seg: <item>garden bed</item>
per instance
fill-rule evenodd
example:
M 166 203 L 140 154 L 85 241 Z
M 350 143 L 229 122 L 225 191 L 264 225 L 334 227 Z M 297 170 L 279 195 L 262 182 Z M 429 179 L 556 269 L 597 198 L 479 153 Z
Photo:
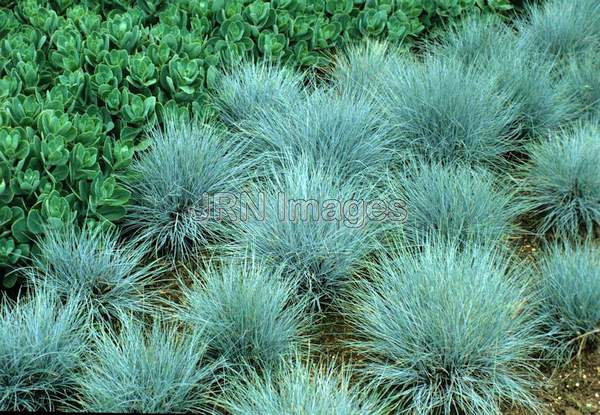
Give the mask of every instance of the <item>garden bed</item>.
M 522 7 L 504 0 L 188 0 L 0 1 L 0 280 L 0 411 L 199 413 L 211 415 L 519 415 L 540 413 L 586 415 L 600 411 L 600 2 L 549 0 Z

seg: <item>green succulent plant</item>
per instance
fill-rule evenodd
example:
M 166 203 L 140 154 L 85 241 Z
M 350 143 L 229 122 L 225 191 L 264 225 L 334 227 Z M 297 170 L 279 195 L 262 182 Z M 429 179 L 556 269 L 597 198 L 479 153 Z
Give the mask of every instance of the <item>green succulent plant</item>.
M 3 100 L 6 117 L 2 119 L 0 130 L 0 198 L 3 206 L 0 210 L 0 265 L 10 266 L 29 256 L 33 246 L 31 241 L 52 229 L 59 229 L 65 224 L 83 222 L 90 219 L 107 223 L 119 220 L 125 213 L 125 207 L 129 200 L 129 192 L 123 189 L 116 175 L 128 166 L 133 157 L 136 144 L 131 140 L 114 138 L 107 135 L 107 131 L 112 129 L 96 111 L 92 105 L 87 112 L 69 112 L 69 107 L 76 108 L 78 104 L 73 98 L 71 105 L 65 105 L 61 94 L 55 93 L 48 91 L 45 97 L 38 93 L 34 95 L 18 95 Z M 139 114 L 136 120 L 132 114 L 137 114 L 138 100 L 131 98 L 123 108 L 123 114 L 129 114 L 128 121 L 139 123 Z M 4 285 L 14 284 L 15 278 L 4 278 Z M 154 97 L 148 97 L 146 107 L 153 107 Z

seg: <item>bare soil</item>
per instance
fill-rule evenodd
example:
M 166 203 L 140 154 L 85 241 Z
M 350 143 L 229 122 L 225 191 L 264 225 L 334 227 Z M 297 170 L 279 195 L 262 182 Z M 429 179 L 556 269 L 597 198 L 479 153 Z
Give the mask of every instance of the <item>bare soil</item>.
M 551 373 L 546 373 L 545 386 L 538 394 L 543 406 L 543 413 L 550 415 L 583 415 L 600 414 L 600 349 L 594 352 L 585 354 L 563 367 L 555 370 Z M 508 409 L 503 414 L 508 415 L 528 415 L 528 412 L 518 409 Z
M 541 396 L 550 414 L 580 415 L 600 414 L 600 350 L 595 351 L 597 352 L 581 356 L 562 369 L 555 371 L 550 378 L 550 382 L 547 389 L 543 392 Z

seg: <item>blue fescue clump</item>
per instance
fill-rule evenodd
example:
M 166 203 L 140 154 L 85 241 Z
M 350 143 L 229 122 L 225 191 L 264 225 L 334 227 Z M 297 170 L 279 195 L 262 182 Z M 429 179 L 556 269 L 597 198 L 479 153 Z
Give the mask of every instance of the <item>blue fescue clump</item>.
M 359 351 L 365 365 L 363 373 L 401 407 L 400 413 L 490 415 L 499 414 L 502 403 L 518 404 L 535 410 L 536 402 L 531 390 L 533 377 L 536 372 L 530 355 L 539 351 L 539 323 L 529 308 L 533 303 L 525 288 L 528 284 L 526 275 L 501 252 L 474 245 L 459 248 L 457 243 L 426 245 L 420 253 L 413 253 L 398 247 L 372 271 L 373 281 L 363 284 L 348 292 L 347 308 L 350 312 L 349 320 L 360 338 L 350 344 Z
M 572 91 L 568 90 L 566 84 L 555 80 L 554 75 L 555 65 L 544 60 L 533 58 L 520 50 L 506 50 L 504 55 L 499 53 L 488 65 L 481 68 L 497 77 L 498 90 L 509 96 L 511 101 L 517 107 L 517 121 L 515 128 L 520 136 L 526 138 L 544 137 L 549 133 L 557 130 L 564 124 L 572 119 L 576 113 L 576 108 L 572 99 Z
M 493 14 L 469 18 L 444 35 L 440 46 L 434 47 L 433 51 L 445 56 L 449 59 L 456 59 L 467 67 L 475 68 L 495 80 L 498 90 L 510 99 L 517 111 L 517 119 L 513 127 L 521 136 L 539 136 L 557 128 L 572 115 L 574 109 L 568 93 L 560 83 L 556 83 L 553 75 L 554 65 L 547 60 L 534 56 L 526 50 L 518 47 L 516 34 L 502 21 Z
M 531 205 L 533 215 L 539 219 L 537 228 L 539 235 L 551 231 L 570 236 L 582 231 L 591 234 L 600 223 L 600 147 L 600 127 L 595 124 L 586 124 L 531 146 L 528 151 L 531 162 L 525 167 L 524 185 L 527 190 L 523 198 Z
M 236 240 L 239 250 L 250 249 L 258 259 L 272 267 L 283 266 L 283 276 L 298 285 L 299 289 L 313 294 L 318 298 L 324 297 L 331 299 L 339 287 L 349 280 L 364 258 L 376 247 L 374 235 L 375 229 L 366 219 L 366 215 L 358 204 L 353 210 L 350 205 L 344 206 L 345 202 L 362 201 L 367 197 L 354 182 L 341 180 L 338 175 L 310 161 L 299 159 L 289 163 L 276 175 L 262 186 L 257 186 L 255 194 L 262 194 L 261 216 L 254 215 L 238 223 Z
M 308 321 L 305 312 L 306 302 L 297 296 L 295 286 L 284 279 L 280 272 L 263 266 L 252 260 L 243 261 L 231 259 L 222 263 L 210 262 L 203 271 L 200 278 L 195 278 L 194 284 L 191 288 L 183 287 L 182 296 L 183 306 L 179 307 L 178 316 L 196 330 L 202 330 L 207 340 L 208 347 L 207 352 L 212 358 L 224 358 L 230 366 L 240 367 L 269 368 L 277 364 L 304 343 L 304 338 L 307 333 Z
M 0 411 L 43 411 L 64 410 L 71 402 L 71 392 L 76 382 L 77 372 L 81 365 L 86 345 L 86 332 L 89 320 L 81 311 L 80 304 L 73 302 L 62 303 L 58 296 L 51 291 L 40 287 L 32 296 L 14 303 L 3 302 L 0 307 Z
M 481 243 L 500 240 L 512 234 L 516 229 L 514 222 L 524 208 L 516 201 L 513 192 L 502 190 L 509 186 L 500 182 L 490 173 L 484 169 L 465 166 L 444 166 L 437 164 L 431 165 L 417 162 L 412 165 L 411 173 L 399 178 L 395 178 L 391 183 L 395 197 L 405 201 L 408 213 L 406 222 L 403 227 L 403 234 L 411 244 L 421 244 L 432 237 L 450 240 L 456 239 L 476 241 Z
M 519 25 L 520 36 L 519 47 L 528 49 L 534 53 L 546 55 L 552 59 L 556 58 L 565 61 L 587 55 L 598 53 L 600 46 L 600 4 L 595 0 L 566 1 L 560 0 L 551 0 L 529 8 L 527 18 L 522 20 Z
M 39 255 L 35 256 L 31 267 L 25 269 L 24 272 L 32 286 L 46 285 L 64 299 L 71 299 L 79 301 L 85 309 L 89 310 L 95 318 L 115 318 L 125 312 L 146 312 L 151 308 L 153 296 L 148 288 L 156 279 L 159 269 L 154 263 L 144 264 L 145 247 L 131 242 L 120 244 L 116 232 L 87 227 L 80 231 L 72 226 L 49 233 L 38 242 Z
M 344 179 L 354 178 L 358 175 L 372 176 L 379 174 L 394 158 L 394 146 L 389 127 L 385 121 L 381 109 L 372 99 L 357 91 L 339 92 L 332 89 L 318 89 L 304 99 L 299 105 L 291 106 L 285 111 L 275 111 L 267 108 L 256 114 L 254 122 L 249 125 L 247 132 L 253 139 L 259 151 L 274 155 L 275 159 L 284 158 L 293 159 L 306 158 L 316 165 L 321 164 L 326 165 Z
M 565 86 L 574 94 L 574 100 L 577 106 L 578 114 L 582 118 L 600 122 L 600 75 L 600 62 L 596 53 L 592 55 L 578 60 L 572 61 L 565 74 L 564 79 Z
M 439 40 L 429 45 L 431 53 L 439 54 L 449 59 L 455 59 L 466 66 L 479 66 L 487 64 L 500 53 L 504 54 L 505 50 L 514 49 L 517 34 L 507 26 L 501 18 L 494 14 L 484 14 L 467 17 L 451 26 L 448 30 L 443 32 Z
M 367 40 L 362 43 L 351 45 L 337 55 L 335 62 L 335 66 L 330 76 L 331 81 L 336 89 L 343 93 L 361 94 L 375 99 L 381 89 L 387 87 L 381 76 L 390 66 L 403 65 L 402 56 L 402 51 L 395 47 L 385 42 L 372 40 Z
M 382 415 L 386 412 L 374 393 L 368 394 L 366 390 L 360 390 L 359 386 L 350 384 L 349 371 L 343 369 L 338 370 L 331 365 L 325 366 L 310 363 L 306 364 L 296 361 L 288 362 L 279 370 L 265 373 L 260 376 L 251 374 L 238 381 L 236 385 L 224 396 L 220 400 L 221 406 L 232 415 L 278 415 L 282 414 L 297 415 L 309 414 L 314 415 Z
M 474 67 L 466 67 L 457 60 L 433 56 L 429 56 L 424 63 L 414 61 L 403 65 L 391 67 L 385 74 L 385 82 L 388 87 L 380 102 L 394 128 L 397 148 L 407 149 L 428 160 L 446 163 L 452 162 L 490 165 L 495 166 L 501 163 L 503 155 L 515 149 L 512 128 L 517 116 L 517 108 L 508 101 L 510 97 L 497 91 L 495 78 Z
M 600 314 L 600 249 L 590 241 L 577 244 L 561 243 L 555 243 L 550 246 L 544 256 L 540 259 L 539 270 L 539 282 L 542 301 L 541 313 L 547 320 L 547 326 L 551 341 L 551 350 L 554 356 L 561 361 L 568 360 L 575 352 L 583 350 L 587 346 L 597 346 L 599 342 Z
M 222 237 L 222 223 L 215 217 L 218 199 L 215 194 L 235 192 L 245 176 L 245 168 L 241 161 L 241 148 L 230 143 L 224 133 L 213 127 L 194 121 L 171 118 L 166 121 L 163 129 L 153 129 L 149 134 L 152 146 L 133 165 L 132 170 L 135 175 L 129 186 L 134 198 L 129 209 L 128 228 L 136 232 L 139 238 L 150 243 L 156 251 L 177 259 L 188 257 L 195 249 L 204 248 L 211 242 Z
M 210 407 L 210 391 L 218 378 L 215 373 L 219 364 L 205 361 L 206 339 L 199 333 L 193 335 L 183 332 L 175 327 L 166 327 L 157 319 L 148 331 L 142 322 L 131 319 L 123 319 L 119 332 L 96 331 L 92 354 L 86 361 L 86 369 L 79 378 L 78 387 L 81 408 L 86 412 L 123 413 L 183 413 L 203 411 Z
M 290 69 L 265 62 L 258 63 L 244 63 L 237 65 L 227 73 L 221 76 L 218 80 L 214 97 L 214 103 L 222 121 L 229 126 L 243 129 L 245 122 L 253 118 L 258 111 L 267 109 L 279 112 L 286 112 L 288 107 L 295 104 L 303 98 L 303 75 Z

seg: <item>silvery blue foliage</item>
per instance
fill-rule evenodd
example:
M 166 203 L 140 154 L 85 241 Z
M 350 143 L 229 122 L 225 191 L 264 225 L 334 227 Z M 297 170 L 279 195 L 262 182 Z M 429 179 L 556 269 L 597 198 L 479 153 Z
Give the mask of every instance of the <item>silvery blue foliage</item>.
M 273 174 L 271 179 L 257 186 L 254 194 L 262 194 L 261 216 L 250 215 L 247 220 L 239 221 L 236 231 L 236 244 L 238 252 L 249 248 L 259 260 L 272 267 L 283 267 L 283 276 L 298 285 L 301 290 L 320 297 L 333 298 L 337 290 L 351 279 L 365 257 L 377 247 L 375 236 L 379 229 L 367 219 L 367 213 L 356 204 L 369 199 L 369 192 L 360 192 L 354 182 L 344 180 L 323 166 L 315 166 L 312 161 L 305 159 L 286 162 L 285 168 L 273 167 L 280 174 Z
M 408 214 L 406 222 L 403 226 L 403 234 L 411 244 L 421 244 L 433 237 L 448 240 L 460 239 L 482 243 L 502 240 L 516 231 L 515 221 L 525 208 L 516 200 L 514 191 L 505 190 L 510 185 L 500 181 L 486 169 L 463 166 L 445 166 L 438 164 L 429 164 L 417 161 L 411 165 L 410 172 L 390 179 L 392 190 L 397 198 L 405 200 Z
M 177 326 L 166 327 L 158 317 L 148 329 L 142 321 L 124 318 L 118 330 L 97 329 L 94 333 L 95 340 L 91 355 L 86 360 L 86 367 L 78 381 L 81 408 L 86 412 L 137 413 L 184 413 L 204 411 L 206 414 L 211 408 L 211 390 L 218 378 L 216 371 L 221 363 L 207 361 L 205 355 L 207 338 L 200 332 L 191 334 L 181 330 Z
M 214 97 L 214 104 L 219 113 L 221 119 L 227 126 L 244 129 L 245 123 L 253 119 L 259 111 L 267 109 L 277 112 L 285 113 L 290 106 L 295 104 L 303 98 L 303 75 L 295 72 L 291 69 L 266 62 L 245 62 L 235 66 L 225 74 L 221 75 L 218 80 Z
M 600 167 L 598 161 L 600 157 L 600 127 L 596 124 L 581 124 L 548 139 L 531 145 L 528 149 L 530 160 L 524 171 L 524 185 L 528 191 L 522 196 L 531 208 L 531 213 L 539 219 L 537 230 L 539 234 L 544 234 L 551 230 L 569 237 L 581 231 L 591 234 L 600 223 Z
M 3 301 L 0 307 L 0 411 L 44 411 L 63 410 L 72 403 L 72 390 L 76 383 L 77 375 L 86 351 L 89 320 L 82 310 L 81 305 L 73 301 L 63 303 L 57 294 L 44 287 L 38 287 L 32 295 L 15 303 Z
M 24 269 L 25 274 L 32 286 L 46 285 L 64 299 L 75 299 L 96 318 L 115 318 L 127 312 L 146 312 L 151 310 L 155 297 L 149 287 L 157 278 L 160 268 L 154 263 L 144 263 L 144 256 L 147 251 L 146 246 L 131 242 L 119 242 L 117 232 L 88 227 L 81 230 L 69 225 L 61 230 L 50 232 L 38 242 L 39 255 L 35 256 L 31 267 Z
M 399 149 L 408 150 L 424 159 L 436 162 L 496 166 L 501 164 L 505 154 L 516 149 L 513 126 L 518 116 L 518 107 L 510 103 L 510 96 L 497 88 L 496 79 L 474 67 L 465 67 L 459 60 L 430 55 L 422 62 L 410 61 L 405 65 L 393 66 L 385 74 L 387 88 L 379 103 L 393 127 L 395 144 Z
M 305 342 L 309 324 L 309 319 L 305 313 L 307 304 L 296 292 L 296 286 L 277 270 L 263 265 L 253 259 L 233 259 L 209 262 L 193 279 L 193 286 L 182 288 L 182 306 L 177 307 L 177 316 L 195 330 L 201 330 L 207 339 L 207 354 L 215 359 L 224 358 L 230 366 L 251 366 L 255 368 L 270 368 L 286 358 Z
M 227 134 L 214 127 L 195 121 L 172 117 L 167 119 L 163 128 L 150 130 L 151 148 L 133 163 L 132 172 L 136 175 L 129 185 L 133 198 L 129 211 L 127 227 L 136 233 L 140 240 L 147 242 L 157 251 L 177 259 L 189 257 L 194 250 L 205 248 L 211 241 L 223 239 L 223 223 L 215 218 L 216 207 L 210 202 L 218 200 L 213 196 L 224 193 L 235 193 L 248 173 L 247 166 L 242 161 L 242 148 L 228 140 Z
M 386 122 L 379 105 L 366 95 L 356 91 L 340 92 L 333 89 L 316 89 L 303 100 L 281 112 L 267 107 L 254 114 L 254 121 L 248 124 L 246 132 L 253 140 L 252 145 L 257 153 L 269 154 L 274 161 L 306 159 L 316 165 L 323 164 L 342 179 L 354 179 L 359 176 L 373 179 L 395 159 L 395 151 L 390 128 Z
M 533 53 L 546 55 L 552 59 L 567 60 L 573 58 L 578 58 L 590 54 L 598 53 L 600 46 L 600 3 L 594 0 L 567 1 L 557 0 L 551 0 L 529 8 L 527 16 L 518 25 L 520 35 L 519 48 L 529 48 Z
M 501 18 L 493 14 L 485 14 L 481 15 L 469 16 L 453 24 L 448 30 L 443 32 L 438 42 L 429 44 L 430 51 L 450 59 L 455 59 L 467 66 L 485 65 L 496 58 L 498 54 L 505 55 L 507 50 L 512 50 L 516 52 L 515 43 L 517 35 Z
M 564 83 L 568 89 L 574 94 L 574 100 L 577 106 L 578 114 L 581 118 L 588 119 L 596 122 L 600 122 L 600 75 L 600 63 L 596 53 L 581 59 L 571 61 L 564 75 Z
M 330 78 L 335 88 L 343 93 L 352 93 L 362 95 L 376 99 L 381 90 L 386 88 L 386 84 L 381 77 L 389 67 L 404 64 L 403 53 L 399 48 L 383 41 L 369 39 L 359 44 L 350 45 L 336 56 L 335 66 Z
M 555 62 L 548 58 L 544 59 L 519 46 L 516 33 L 496 16 L 483 15 L 470 18 L 444 34 L 441 46 L 434 48 L 434 52 L 439 53 L 451 59 L 457 59 L 467 67 L 474 67 L 491 78 L 495 78 L 498 90 L 507 95 L 517 111 L 517 119 L 514 127 L 520 135 L 530 138 L 546 134 L 550 131 L 555 130 L 574 116 L 575 109 L 571 94 L 564 83 L 555 80 Z
M 540 324 L 531 307 L 535 304 L 527 289 L 529 277 L 523 269 L 511 263 L 511 259 L 499 250 L 474 244 L 464 246 L 455 241 L 425 245 L 420 252 L 412 252 L 404 247 L 397 246 L 371 270 L 372 281 L 360 283 L 347 292 L 345 308 L 350 314 L 349 321 L 359 337 L 348 344 L 359 352 L 365 376 L 399 406 L 398 413 L 497 415 L 503 403 L 514 403 L 535 411 L 538 405 L 531 389 L 536 371 L 531 356 L 541 350 Z
M 384 406 L 373 391 L 362 390 L 359 385 L 351 384 L 349 370 L 338 370 L 333 365 L 325 366 L 312 363 L 305 364 L 298 361 L 287 362 L 280 370 L 270 371 L 261 375 L 254 373 L 237 380 L 236 384 L 229 393 L 220 399 L 221 404 L 231 415 L 277 415 L 281 414 L 298 415 L 308 414 L 315 415 L 381 415 L 385 413 Z
M 574 353 L 588 346 L 594 346 L 598 344 L 598 326 L 600 322 L 600 249 L 592 242 L 588 241 L 583 243 L 553 243 L 547 249 L 539 264 L 539 283 L 542 302 L 541 313 L 547 320 L 547 329 L 550 334 L 552 355 L 562 361 L 568 361 Z

